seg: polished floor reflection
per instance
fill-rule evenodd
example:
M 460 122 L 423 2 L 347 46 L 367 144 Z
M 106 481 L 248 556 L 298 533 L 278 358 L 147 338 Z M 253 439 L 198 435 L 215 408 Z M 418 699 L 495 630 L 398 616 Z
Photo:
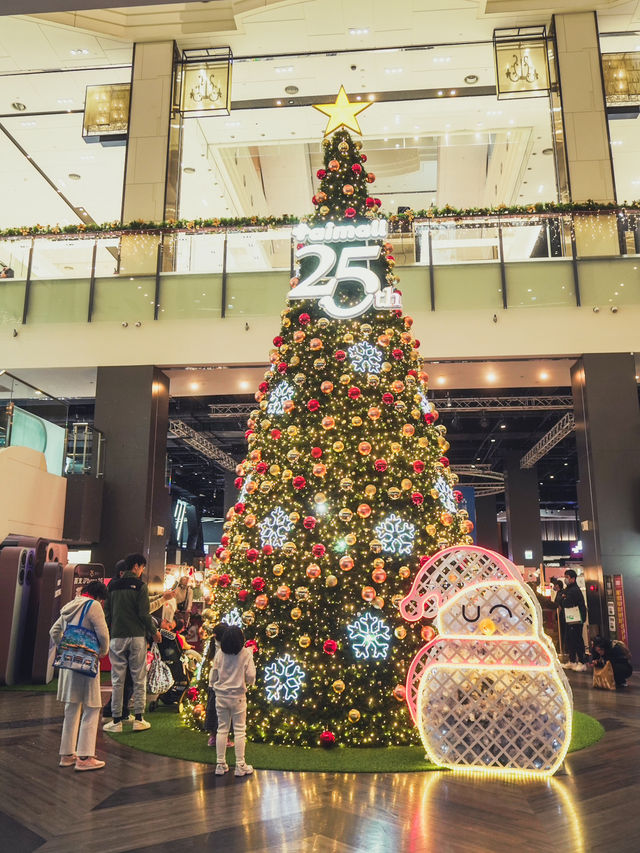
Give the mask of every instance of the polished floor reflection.
M 548 782 L 510 783 L 469 778 L 448 773 L 362 774 L 301 773 L 261 771 L 249 778 L 215 777 L 213 767 L 147 754 L 118 745 L 100 733 L 98 751 L 108 760 L 106 770 L 82 774 L 57 767 L 57 750 L 61 721 L 60 707 L 50 694 L 0 692 L 0 849 L 46 853 L 180 853 L 184 851 L 332 853 L 418 851 L 449 853 L 485 851 L 586 853 L 640 851 L 640 678 L 633 676 L 630 689 L 613 693 L 590 690 L 588 675 L 571 674 L 577 708 L 598 717 L 608 731 L 599 744 L 567 758 L 564 771 Z

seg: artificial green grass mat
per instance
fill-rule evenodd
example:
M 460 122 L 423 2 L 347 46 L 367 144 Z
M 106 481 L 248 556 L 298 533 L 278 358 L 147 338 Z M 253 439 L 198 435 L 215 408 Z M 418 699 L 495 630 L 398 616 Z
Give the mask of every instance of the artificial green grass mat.
M 429 771 L 438 768 L 425 761 L 423 747 L 353 748 L 335 748 L 331 749 L 278 746 L 247 742 L 245 759 L 257 769 L 301 771 L 379 772 Z M 125 729 L 122 734 L 109 734 L 118 742 L 143 751 L 175 758 L 212 764 L 216 763 L 215 749 L 207 746 L 208 734 L 189 729 L 183 724 L 175 706 L 160 706 L 156 711 L 146 716 L 153 726 L 147 731 L 134 733 Z M 596 743 L 604 735 L 604 729 L 598 721 L 588 715 L 575 711 L 574 715 L 573 734 L 569 751 L 574 752 Z M 234 749 L 227 749 L 227 762 L 234 764 Z
M 47 684 L 39 684 L 21 683 L 9 686 L 4 686 L 0 687 L 0 691 L 15 691 L 26 692 L 49 693 L 57 693 L 58 680 L 56 676 L 52 681 Z M 111 683 L 111 676 L 110 672 L 100 672 L 101 685 L 109 686 Z

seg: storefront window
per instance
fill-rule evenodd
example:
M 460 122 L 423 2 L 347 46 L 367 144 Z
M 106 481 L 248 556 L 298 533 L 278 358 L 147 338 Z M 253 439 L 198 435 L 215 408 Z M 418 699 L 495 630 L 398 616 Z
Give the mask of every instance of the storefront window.
M 496 98 L 493 48 L 491 43 L 432 48 L 293 57 L 234 62 L 231 116 L 185 120 L 181 176 L 180 215 L 184 218 L 308 214 L 322 156 L 323 116 L 308 105 L 333 100 L 342 83 L 352 97 L 374 101 L 374 105 L 359 116 L 365 149 L 377 182 L 371 187 L 389 214 L 407 208 L 418 210 L 449 205 L 456 208 L 485 207 L 557 200 L 549 98 L 525 98 L 501 102 Z

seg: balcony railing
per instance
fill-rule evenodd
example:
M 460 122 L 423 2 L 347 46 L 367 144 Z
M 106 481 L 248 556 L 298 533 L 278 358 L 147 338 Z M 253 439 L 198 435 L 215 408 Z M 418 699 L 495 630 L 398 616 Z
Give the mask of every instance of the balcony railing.
M 274 316 L 280 312 L 293 268 L 294 244 L 291 225 L 274 227 L 217 228 L 96 232 L 89 234 L 0 237 L 0 261 L 13 269 L 15 278 L 0 279 L 0 325 L 117 321 L 129 323 L 182 319 Z M 558 307 L 640 304 L 640 212 L 636 209 L 609 209 L 587 211 L 448 216 L 399 221 L 391 237 L 406 311 Z

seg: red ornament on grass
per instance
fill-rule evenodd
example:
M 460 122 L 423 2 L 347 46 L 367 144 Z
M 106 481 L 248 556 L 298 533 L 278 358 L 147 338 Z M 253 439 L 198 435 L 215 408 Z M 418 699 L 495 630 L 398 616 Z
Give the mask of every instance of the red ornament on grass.
M 322 747 L 328 749 L 332 748 L 335 745 L 336 741 L 335 735 L 330 731 L 326 730 L 321 733 L 319 740 Z

